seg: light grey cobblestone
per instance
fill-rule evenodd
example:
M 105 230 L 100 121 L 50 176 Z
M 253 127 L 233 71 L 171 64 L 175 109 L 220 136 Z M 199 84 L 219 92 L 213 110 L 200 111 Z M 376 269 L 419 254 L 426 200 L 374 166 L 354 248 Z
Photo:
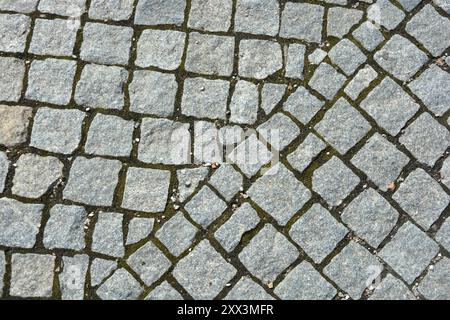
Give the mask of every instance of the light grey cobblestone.
M 33 109 L 29 107 L 17 106 L 12 106 L 0 105 L 0 117 L 2 120 L 2 124 L 0 127 L 0 144 L 10 147 L 26 142 L 27 137 L 28 133 L 28 128 L 32 117 L 32 113 Z
M 21 94 L 23 86 L 23 80 L 25 72 L 25 64 L 23 60 L 15 58 L 9 57 L 0 57 L 0 68 L 2 71 L 2 77 L 0 80 L 0 100 L 5 101 L 19 101 Z
M 247 277 L 242 277 L 236 284 L 224 299 L 225 300 L 244 300 L 244 301 L 248 300 L 252 301 L 257 300 L 274 300 L 274 298 L 267 293 L 263 288 L 251 279 Z

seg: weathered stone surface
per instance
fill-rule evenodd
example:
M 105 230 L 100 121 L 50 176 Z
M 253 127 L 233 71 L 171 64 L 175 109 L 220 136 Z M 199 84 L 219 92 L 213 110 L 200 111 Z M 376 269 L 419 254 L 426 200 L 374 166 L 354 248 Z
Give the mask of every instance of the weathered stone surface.
M 412 293 L 404 283 L 396 278 L 389 273 L 377 286 L 372 294 L 369 298 L 369 300 L 414 300 L 416 299 Z
M 198 167 L 200 168 L 185 169 L 181 169 L 177 171 L 179 198 L 180 202 L 184 202 L 195 190 L 201 181 L 205 179 L 208 173 L 208 169 L 204 167 Z
M 310 79 L 309 84 L 313 89 L 317 91 L 327 99 L 331 100 L 343 85 L 346 80 L 345 76 L 340 73 L 334 68 L 323 61 L 316 70 L 312 78 Z
M 381 25 L 387 29 L 392 30 L 396 28 L 402 21 L 405 17 L 405 13 L 394 5 L 388 0 L 378 0 L 368 8 L 367 15 L 369 19 Z
M 177 256 L 181 254 L 191 245 L 198 230 L 185 218 L 181 212 L 179 212 L 162 226 L 156 233 L 156 237 L 165 245 L 172 255 Z
M 450 260 L 445 257 L 435 265 L 433 269 L 429 271 L 420 284 L 418 290 L 424 297 L 430 300 L 450 300 Z
M 360 25 L 352 34 L 355 39 L 360 42 L 363 47 L 369 51 L 373 51 L 380 43 L 384 41 L 384 36 L 376 25 L 369 21 L 366 21 Z
M 209 181 L 210 185 L 214 187 L 225 199 L 226 201 L 230 201 L 243 186 L 243 178 L 241 174 L 234 169 L 231 165 L 227 164 L 222 164 L 219 169 L 216 170 Z
M 277 150 L 281 151 L 286 147 L 300 134 L 300 130 L 296 124 L 287 116 L 281 113 L 276 113 L 268 120 L 262 124 L 257 127 L 258 132 L 271 146 Z
M 360 70 L 348 84 L 345 88 L 344 91 L 352 100 L 356 100 L 359 96 L 362 91 L 363 91 L 377 78 L 378 74 L 370 65 L 366 65 L 363 69 Z
M 139 297 L 143 290 L 140 285 L 134 277 L 127 271 L 123 267 L 114 272 L 114 274 L 109 278 L 98 288 L 96 292 L 99 297 L 104 300 L 135 300 Z
M 292 115 L 303 124 L 307 124 L 323 106 L 324 102 L 319 99 L 315 96 L 310 93 L 305 87 L 299 86 L 295 92 L 291 94 L 285 103 L 283 109 L 288 112 Z
M 171 0 L 169 3 L 165 0 L 139 0 L 139 1 L 136 7 L 136 13 L 135 17 L 134 22 L 139 25 L 165 25 L 169 24 L 180 25 L 184 22 L 184 13 L 186 5 L 186 0 Z
M 191 6 L 189 15 L 188 26 L 190 28 L 208 31 L 220 31 L 227 32 L 231 26 L 232 10 L 233 3 L 232 0 L 191 0 Z
M 5 253 L 2 251 L 0 251 L 0 287 L 0 291 L 3 292 L 4 284 L 3 280 L 4 278 L 5 273 L 6 265 Z
M 363 16 L 363 12 L 359 10 L 343 8 L 339 7 L 333 7 L 328 10 L 327 19 L 327 32 L 328 36 L 333 36 L 339 38 L 341 38 L 349 32 L 351 28 L 359 22 Z
M 242 277 L 231 290 L 224 299 L 225 300 L 253 301 L 256 300 L 274 300 L 274 298 L 267 293 L 263 288 L 251 279 L 247 277 Z
M 2 152 L 0 152 L 0 193 L 2 193 L 4 189 L 7 176 L 9 168 L 10 162 L 7 157 L 6 153 Z
M 243 77 L 247 77 L 259 79 L 264 79 L 279 71 L 282 67 L 282 52 L 280 44 L 276 42 L 267 40 L 245 39 L 240 41 L 239 52 L 239 74 Z
M 50 20 L 46 19 L 37 19 L 34 26 L 33 35 L 30 46 L 29 52 L 40 55 L 65 56 L 72 56 L 76 40 L 77 28 L 68 28 L 68 24 L 67 20 L 59 19 Z
M 183 298 L 180 293 L 176 290 L 166 281 L 164 281 L 164 282 L 151 291 L 146 297 L 145 300 L 157 300 L 166 301 L 183 300 Z
M 77 255 L 70 257 L 65 256 L 62 258 L 63 264 L 63 269 L 59 276 L 59 281 L 61 293 L 61 298 L 64 300 L 84 300 L 84 291 L 86 279 L 86 275 L 89 263 L 89 256 L 84 254 L 82 255 Z
M 27 36 L 30 31 L 31 20 L 28 16 L 20 14 L 0 14 L 0 51 L 14 53 L 23 53 L 25 49 Z
M 89 16 L 91 19 L 104 20 L 109 20 L 118 21 L 127 20 L 132 16 L 134 0 L 92 0 L 90 4 L 89 12 Z
M 0 57 L 0 70 L 2 70 L 2 76 L 0 80 L 0 101 L 12 101 L 16 102 L 20 99 L 23 86 L 23 80 L 25 72 L 25 65 L 23 60 L 11 57 Z
M 346 75 L 350 75 L 362 64 L 366 61 L 366 57 L 361 51 L 354 43 L 347 39 L 344 39 L 339 42 L 329 51 L 328 55 L 333 63 L 337 65 Z
M 148 237 L 153 229 L 154 223 L 154 218 L 147 218 L 135 217 L 129 222 L 128 227 L 128 233 L 127 238 L 126 245 L 134 244 Z
M 187 211 L 193 220 L 205 228 L 207 227 L 223 213 L 227 207 L 225 202 L 220 199 L 208 186 L 204 186 L 185 206 L 186 211 Z
M 308 59 L 311 64 L 316 65 L 320 64 L 325 58 L 327 56 L 327 52 L 319 48 L 316 48 L 310 55 L 309 53 Z
M 280 84 L 269 83 L 265 83 L 261 92 L 261 107 L 265 112 L 266 114 L 270 114 L 275 107 L 280 102 L 284 95 L 286 90 L 286 85 Z
M 450 251 L 450 219 L 448 218 L 447 218 L 440 228 L 435 237 L 436 241 L 440 243 L 447 251 Z
M 277 0 L 238 0 L 237 2 L 235 20 L 235 31 L 245 33 L 267 35 L 274 36 L 278 34 L 279 24 L 279 4 Z
M 123 215 L 119 213 L 109 212 L 99 212 L 92 237 L 92 249 L 93 251 L 113 257 L 123 257 L 125 253 L 124 245 L 123 226 Z
M 54 14 L 58 15 L 74 17 L 78 17 L 85 11 L 86 7 L 86 0 L 41 0 L 39 3 L 38 10 L 41 12 Z
M 287 2 L 282 13 L 281 19 L 280 36 L 284 38 L 291 38 L 303 40 L 310 42 L 320 43 L 322 38 L 321 31 L 322 33 L 322 25 L 324 13 L 324 9 L 322 6 L 305 3 L 301 3 Z
M 242 124 L 253 124 L 257 120 L 258 104 L 258 89 L 256 85 L 250 82 L 244 81 L 242 80 L 237 82 L 231 101 L 230 106 L 231 115 L 230 117 L 230 121 L 235 123 Z
M 0 0 L 0 10 L 11 11 L 13 11 L 23 13 L 31 13 L 35 11 L 39 0 Z
M 304 63 L 305 56 L 306 50 L 306 46 L 299 44 L 292 44 L 288 46 L 287 53 L 285 52 L 286 65 L 286 69 L 285 76 L 290 78 L 303 79 Z
M 289 154 L 287 158 L 291 166 L 295 169 L 301 172 L 307 168 L 313 160 L 316 157 L 326 148 L 326 144 L 320 139 L 316 136 L 310 133 L 306 138 L 293 153 Z
M 115 261 L 107 260 L 99 258 L 96 258 L 92 261 L 90 269 L 91 284 L 92 286 L 96 286 L 98 285 L 111 274 L 113 270 L 117 269 L 117 262 Z
M 0 117 L 2 120 L 2 124 L 0 127 L 0 143 L 8 147 L 20 144 L 26 141 L 28 133 L 28 128 L 32 114 L 32 108 L 28 107 L 16 106 L 12 106 L 0 105 Z

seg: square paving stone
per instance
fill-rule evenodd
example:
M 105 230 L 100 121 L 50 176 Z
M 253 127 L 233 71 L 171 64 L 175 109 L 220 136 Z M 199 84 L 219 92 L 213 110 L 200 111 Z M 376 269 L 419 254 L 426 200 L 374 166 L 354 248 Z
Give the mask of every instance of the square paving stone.
M 396 34 L 378 51 L 374 54 L 374 59 L 381 67 L 394 76 L 403 81 L 409 80 L 422 66 L 428 59 L 425 53 L 420 50 L 409 40 L 401 36 Z
M 292 115 L 303 124 L 307 124 L 317 113 L 321 109 L 324 104 L 320 99 L 310 93 L 305 87 L 299 86 L 296 91 L 289 96 L 287 100 L 283 105 L 283 109 L 288 112 Z
M 287 147 L 291 142 L 297 138 L 300 133 L 300 130 L 296 124 L 287 116 L 281 113 L 276 113 L 268 120 L 262 124 L 257 127 L 258 133 L 274 148 L 280 151 Z
M 366 21 L 360 25 L 352 34 L 355 39 L 366 49 L 372 52 L 378 45 L 384 41 L 384 36 L 376 25 L 369 21 Z
M 201 34 L 193 31 L 189 36 L 189 41 L 185 66 L 186 71 L 210 75 L 231 76 L 233 69 L 234 47 L 234 37 Z
M 216 170 L 210 179 L 209 184 L 215 188 L 225 199 L 226 201 L 230 201 L 243 186 L 243 178 L 241 174 L 237 171 L 229 164 L 221 164 L 220 168 Z
M 16 102 L 20 99 L 23 86 L 23 80 L 25 72 L 25 64 L 23 60 L 11 57 L 0 57 L 0 70 L 2 70 L 2 76 L 0 79 L 0 101 L 12 101 Z
M 276 106 L 282 99 L 286 91 L 287 86 L 284 84 L 269 83 L 265 83 L 261 91 L 261 107 L 268 116 Z
M 435 237 L 436 241 L 440 243 L 446 250 L 450 252 L 450 219 L 448 218 L 447 218 L 440 228 Z
M 258 87 L 254 84 L 250 82 L 241 80 L 237 82 L 231 99 L 230 108 L 231 113 L 230 120 L 232 122 L 242 124 L 253 124 L 257 119 L 258 106 L 259 102 L 259 98 Z
M 106 280 L 97 290 L 96 292 L 99 297 L 104 300 L 135 300 L 139 297 L 143 290 L 143 289 L 137 280 L 126 270 L 126 269 L 122 268 L 115 271 L 113 275 Z
M 67 60 L 49 59 L 42 60 L 34 60 L 31 65 L 28 75 L 28 87 L 25 97 L 28 99 L 55 104 L 64 105 L 68 104 L 71 98 L 72 88 L 76 70 L 76 62 Z
M 123 257 L 125 253 L 124 245 L 123 224 L 123 216 L 121 213 L 107 212 L 100 212 L 99 211 L 92 238 L 92 251 L 114 257 Z
M 134 244 L 148 237 L 152 231 L 155 223 L 155 219 L 151 218 L 138 217 L 134 217 L 130 221 L 128 225 L 128 230 L 126 244 Z
M 322 38 L 321 34 L 324 14 L 324 7 L 317 5 L 305 3 L 301 3 L 287 2 L 282 13 L 281 19 L 280 36 L 284 38 L 291 38 L 303 40 L 310 42 L 320 43 Z
M 413 294 L 405 284 L 400 280 L 396 278 L 389 273 L 378 285 L 375 289 L 373 293 L 368 300 L 417 300 Z
M 381 250 L 379 256 L 391 266 L 408 284 L 412 284 L 416 278 L 420 275 L 439 251 L 439 246 L 423 232 L 410 222 L 406 222 L 397 232 L 393 239 Z
M 108 20 L 119 21 L 128 20 L 131 16 L 133 12 L 133 8 L 134 0 L 92 0 L 90 4 L 89 12 L 89 16 L 91 19 L 102 20 Z
M 240 32 L 253 34 L 275 36 L 278 34 L 279 24 L 279 2 L 275 0 L 238 0 L 237 2 L 235 18 L 235 25 L 234 29 L 236 32 Z
M 151 291 L 150 294 L 145 297 L 145 300 L 161 301 L 165 301 L 167 300 L 172 301 L 179 300 L 183 300 L 183 298 L 180 293 L 176 290 L 166 281 L 164 281 L 164 282 Z
M 93 23 L 87 22 L 83 29 L 83 40 L 80 55 L 81 59 L 91 62 L 111 65 L 116 64 L 127 65 L 130 55 L 130 51 L 133 34 L 133 29 L 129 27 L 116 26 L 97 23 Z
M 49 156 L 45 157 L 30 153 L 22 154 L 16 163 L 16 167 L 13 180 L 12 193 L 23 197 L 34 198 L 38 198 L 44 195 L 49 189 L 63 174 L 63 165 L 58 158 Z
M 48 13 L 65 16 L 73 16 L 77 17 L 81 15 L 85 11 L 86 7 L 86 0 L 41 0 L 37 9 L 41 12 Z
M 14 53 L 23 53 L 25 49 L 27 37 L 30 30 L 31 21 L 30 17 L 20 14 L 0 14 L 0 51 Z
M 179 67 L 183 53 L 186 35 L 185 33 L 172 30 L 157 30 L 147 29 L 142 32 L 137 45 L 137 55 L 135 63 L 137 66 L 144 67 L 148 67 L 152 66 L 167 70 L 174 70 Z
M 189 131 L 190 125 L 186 123 L 175 122 L 170 120 L 164 119 L 144 118 L 142 121 L 140 143 L 139 141 L 138 159 L 143 162 L 157 164 L 186 164 L 190 162 L 190 135 Z
M 275 288 L 274 292 L 283 300 L 331 300 L 337 293 L 336 289 L 315 270 L 311 264 L 304 260 L 302 263 L 289 272 L 283 281 Z
M 388 235 L 395 226 L 399 216 L 398 212 L 390 205 L 388 201 L 381 196 L 378 192 L 371 188 L 366 190 L 365 190 L 354 199 L 344 210 L 341 216 L 342 221 L 351 229 L 355 232 L 357 236 L 365 240 L 370 245 L 376 249 Z
M 441 116 L 448 111 L 450 107 L 448 103 L 448 98 L 450 95 L 450 75 L 448 72 L 444 71 L 435 65 L 432 65 L 416 79 L 409 84 L 408 85 L 412 92 L 419 97 L 429 110 L 430 110 L 437 116 Z
M 411 160 L 386 139 L 376 132 L 351 160 L 352 164 L 359 168 L 361 170 L 383 191 L 387 191 L 389 185 L 397 179 L 403 169 L 408 163 Z
M 47 108 L 39 108 L 34 118 L 33 129 L 32 129 L 30 146 L 48 151 L 57 153 L 70 154 L 77 148 L 80 142 L 83 122 L 86 114 L 78 110 L 62 110 Z
M 61 19 L 47 20 L 49 19 L 36 19 L 34 27 L 32 40 L 30 45 L 29 52 L 34 54 L 41 55 L 64 56 L 72 56 L 75 44 L 77 33 L 77 29 L 68 27 L 68 21 Z
M 438 56 L 444 52 L 447 48 L 450 41 L 450 22 L 448 18 L 442 16 L 435 10 L 431 4 L 426 4 L 407 24 L 405 30 L 415 38 L 434 56 Z
M 393 199 L 398 202 L 401 207 L 421 226 L 426 230 L 437 220 L 443 211 L 448 205 L 450 201 L 450 197 L 442 188 L 437 181 L 430 176 L 423 170 L 419 168 L 410 174 L 400 186 L 393 196 Z
M 35 244 L 41 221 L 42 213 L 44 206 L 43 204 L 25 204 L 13 199 L 1 198 L 0 201 L 0 245 L 9 247 L 32 248 Z
M 311 197 L 311 192 L 299 181 L 295 177 L 293 173 L 280 163 L 275 167 L 268 171 L 251 186 L 247 193 L 253 201 L 255 201 L 262 209 L 268 213 L 281 225 L 286 225 L 293 215 L 300 210 L 303 206 Z
M 116 160 L 108 160 L 100 158 L 94 158 L 90 159 L 82 157 L 77 157 L 72 164 L 68 181 L 63 193 L 63 198 L 70 200 L 95 206 L 111 206 L 112 204 L 115 189 L 117 185 L 119 172 L 122 166 L 121 162 Z
M 319 65 L 314 74 L 312 78 L 310 79 L 309 84 L 313 89 L 317 91 L 322 95 L 329 100 L 333 98 L 346 81 L 346 77 L 337 71 L 335 68 L 324 62 Z
M 178 262 L 178 263 L 173 271 L 173 275 L 177 281 L 181 284 L 194 299 L 201 300 L 211 300 L 216 297 L 229 281 L 233 278 L 237 271 L 234 267 L 225 260 L 211 245 L 208 240 L 204 240 L 195 247 L 191 253 Z
M 83 68 L 80 80 L 78 81 L 75 93 L 75 102 L 80 105 L 96 108 L 113 109 L 121 109 L 124 105 L 124 87 L 128 77 L 128 71 L 124 68 L 113 66 L 107 66 L 92 64 L 88 64 Z
M 239 55 L 239 75 L 243 77 L 255 78 L 259 80 L 264 79 L 277 72 L 283 67 L 282 58 L 282 52 L 280 44 L 278 42 L 266 40 L 248 39 L 240 40 Z
M 273 283 L 277 277 L 297 259 L 299 253 L 293 244 L 288 241 L 284 235 L 279 232 L 270 224 L 266 224 L 263 229 L 261 229 L 257 235 L 253 237 L 248 245 L 243 249 L 239 255 L 239 259 L 250 272 L 254 276 L 261 280 L 265 284 Z
M 362 91 L 363 91 L 377 78 L 378 74 L 370 65 L 366 65 L 366 66 L 358 71 L 358 72 L 345 88 L 344 91 L 352 100 L 356 100 L 359 96 Z
M 0 0 L 0 10 L 11 11 L 13 11 L 23 13 L 31 13 L 35 11 L 39 0 Z
M 323 141 L 313 134 L 309 134 L 306 138 L 298 147 L 295 151 L 288 155 L 287 159 L 290 165 L 295 169 L 301 172 L 305 170 L 309 166 L 315 157 L 316 158 L 326 147 L 326 145 Z
M 178 188 L 179 198 L 180 202 L 184 202 L 196 189 L 200 182 L 206 178 L 209 172 L 208 168 L 204 167 L 197 168 L 191 168 L 181 169 L 177 171 Z
M 176 257 L 183 253 L 192 243 L 196 234 L 197 234 L 198 229 L 194 226 L 185 218 L 181 212 L 179 212 L 168 221 L 156 232 L 156 236 L 164 245 L 168 249 L 170 253 Z
M 299 44 L 291 44 L 288 48 L 286 60 L 286 69 L 285 76 L 290 78 L 303 79 L 304 63 L 305 56 L 306 50 L 306 46 Z
M 399 139 L 400 143 L 406 146 L 409 151 L 420 161 L 432 167 L 439 158 L 444 155 L 445 151 L 450 145 L 450 131 L 439 123 L 428 113 L 423 113 L 411 124 L 405 130 Z
M 225 300 L 253 301 L 256 300 L 274 300 L 274 298 L 270 295 L 258 284 L 250 278 L 244 275 L 229 292 L 224 299 Z
M 359 10 L 343 8 L 339 7 L 333 7 L 328 10 L 327 17 L 327 32 L 328 36 L 333 36 L 339 38 L 341 38 L 349 32 L 351 28 L 357 24 L 361 19 L 363 15 L 363 12 Z
M 445 257 L 435 265 L 433 269 L 429 271 L 422 281 L 418 287 L 418 291 L 427 299 L 432 300 L 450 300 L 450 260 Z
M 326 114 L 321 121 L 315 127 L 318 133 L 340 153 L 345 154 L 367 134 L 372 127 L 369 123 L 356 109 L 351 106 L 345 98 L 340 98 Z
M 84 228 L 87 216 L 86 210 L 82 206 L 64 205 L 57 204 L 50 209 L 50 216 L 45 226 L 43 243 L 46 248 L 51 249 L 63 249 L 82 250 L 85 246 L 85 233 Z
M 354 174 L 339 158 L 333 156 L 331 159 L 319 168 L 314 171 L 312 181 L 313 190 L 320 194 L 327 202 L 331 206 L 337 206 L 341 204 L 344 199 L 348 196 L 359 183 L 360 181 L 359 177 Z
M 419 109 L 419 105 L 394 81 L 387 76 L 381 83 L 370 92 L 366 98 L 362 101 L 360 105 L 377 123 L 380 126 L 393 136 L 397 135 L 407 122 Z
M 365 62 L 367 58 L 361 51 L 354 43 L 347 39 L 344 39 L 339 42 L 329 51 L 328 55 L 333 63 L 337 65 L 346 75 L 351 75 L 359 66 Z
M 220 31 L 227 32 L 229 29 L 231 24 L 233 0 L 192 0 L 191 4 L 188 23 L 189 28 L 208 31 Z
M 9 292 L 11 296 L 26 298 L 36 298 L 51 297 L 52 295 L 54 278 L 55 258 L 53 255 L 29 254 L 21 254 L 17 253 L 12 255 L 11 274 L 11 286 Z
M 192 116 L 197 118 L 224 119 L 226 118 L 226 104 L 229 88 L 229 82 L 222 80 L 210 80 L 198 77 L 196 78 L 189 78 L 184 81 L 184 89 L 181 106 L 182 113 L 188 116 Z
M 201 190 L 184 206 L 186 210 L 192 219 L 203 227 L 206 228 L 214 221 L 221 216 L 223 212 L 227 209 L 226 203 L 219 198 L 208 186 L 203 186 Z
M 144 283 L 148 286 L 152 285 L 155 281 L 159 279 L 168 269 L 171 265 L 171 263 L 165 255 L 151 242 L 147 242 L 146 244 L 141 247 L 128 258 L 127 262 L 132 269 L 136 272 Z
M 62 270 L 59 274 L 59 283 L 61 294 L 61 300 L 74 300 L 79 301 L 84 299 L 85 290 L 86 276 L 87 270 L 89 266 L 89 256 L 85 254 L 81 254 L 79 255 L 75 255 L 71 257 L 66 256 L 62 257 Z
M 166 25 L 171 24 L 178 25 L 182 25 L 184 21 L 184 17 L 186 4 L 186 0 L 172 0 L 169 2 L 165 0 L 139 0 L 136 8 L 135 21 L 134 19 L 135 24 L 140 25 Z
M 10 163 L 5 152 L 0 152 L 0 193 L 2 193 L 4 189 L 7 175 L 8 173 Z
M 328 265 L 324 269 L 324 273 L 341 288 L 349 294 L 354 299 L 359 299 L 366 288 L 370 285 L 371 281 L 381 273 L 383 269 L 382 265 L 375 256 L 374 256 L 366 249 L 360 245 L 354 242 L 350 242 L 338 255 L 334 257 Z
M 170 172 L 166 170 L 162 170 L 138 168 L 128 168 L 124 194 L 122 203 L 122 207 L 126 209 L 153 213 L 162 212 L 165 210 L 167 201 L 170 181 Z
M 105 155 L 108 156 L 125 157 L 130 155 L 132 148 L 132 142 L 134 127 L 134 122 L 125 120 L 119 117 L 115 116 L 101 114 L 97 114 L 93 120 L 90 126 L 86 143 L 85 144 L 84 149 L 87 154 Z
M 398 8 L 388 0 L 378 0 L 369 7 L 367 13 L 368 19 L 373 21 L 389 30 L 395 29 L 402 21 L 406 16 L 404 12 Z

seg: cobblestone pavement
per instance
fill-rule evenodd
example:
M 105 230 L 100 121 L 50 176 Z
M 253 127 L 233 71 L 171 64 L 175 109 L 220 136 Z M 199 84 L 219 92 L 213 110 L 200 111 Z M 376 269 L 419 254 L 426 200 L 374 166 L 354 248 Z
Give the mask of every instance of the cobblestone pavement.
M 18 297 L 83 299 L 450 299 L 450 161 L 449 153 L 450 61 L 450 2 L 446 0 L 316 0 L 0 0 L 0 295 L 4 298 Z M 218 134 L 205 139 L 203 132 L 218 128 Z M 245 159 L 252 149 L 257 161 Z

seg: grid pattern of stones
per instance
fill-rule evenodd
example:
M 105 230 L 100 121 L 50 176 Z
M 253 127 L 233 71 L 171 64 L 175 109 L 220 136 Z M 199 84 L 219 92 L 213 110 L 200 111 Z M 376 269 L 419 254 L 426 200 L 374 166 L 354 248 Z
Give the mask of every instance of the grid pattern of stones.
M 376 20 L 376 8 L 368 1 L 307 1 L 259 1 L 268 11 L 252 8 L 251 1 L 179 0 L 169 1 L 144 0 L 112 1 L 90 0 L 51 0 L 19 1 L 0 0 L 0 58 L 3 77 L 0 81 L 0 229 L 0 297 L 148 299 L 217 298 L 254 299 L 384 299 L 449 299 L 449 190 L 448 177 L 449 102 L 449 8 L 445 1 L 377 1 L 381 8 L 381 31 L 371 29 L 369 20 Z M 272 216 L 270 210 L 279 210 L 275 196 L 265 209 L 245 193 L 263 173 L 248 177 L 234 164 L 233 186 L 226 182 L 226 174 L 209 182 L 215 171 L 210 165 L 148 164 L 139 152 L 144 122 L 158 117 L 190 125 L 190 131 L 202 119 L 221 128 L 236 120 L 256 129 L 274 115 L 274 126 L 287 126 L 284 141 L 288 141 L 280 156 L 283 178 L 298 180 L 305 204 L 281 220 Z M 190 78 L 198 79 L 189 86 L 202 86 L 200 79 L 219 80 L 214 87 L 209 81 L 201 91 L 225 89 L 226 109 L 203 114 L 197 110 L 182 110 L 182 98 Z M 260 101 L 258 114 L 232 115 L 232 97 L 240 78 L 256 85 L 264 98 L 265 83 L 280 84 L 266 101 Z M 152 33 L 171 47 L 171 57 L 159 50 L 151 57 L 139 55 L 140 38 Z M 136 100 L 131 95 L 144 90 L 136 80 L 146 77 L 154 83 L 159 81 L 172 90 Z M 295 233 L 295 225 L 308 234 L 318 230 L 331 236 L 313 243 Z M 379 106 L 391 100 L 406 107 L 401 110 L 393 108 L 386 118 Z M 145 181 L 158 181 L 155 192 L 147 195 L 140 185 Z M 294 13 L 306 14 L 309 25 L 297 28 Z M 381 229 L 371 231 L 357 216 L 381 224 Z M 426 19 L 436 21 L 435 29 L 419 27 Z M 201 201 L 207 201 L 209 218 L 202 217 Z M 72 25 L 72 32 L 61 32 L 62 21 Z M 307 153 L 297 158 L 288 156 L 298 148 Z M 200 57 L 215 50 L 213 59 L 202 62 Z M 233 216 L 240 206 L 245 205 L 244 217 Z M 237 239 L 223 247 L 228 232 Z M 370 199 L 353 201 L 372 189 Z M 314 206 L 323 217 L 310 217 Z M 315 58 L 337 46 L 330 56 Z M 174 31 L 171 36 L 158 34 L 158 30 Z M 73 3 L 85 8 L 78 16 Z M 48 44 L 49 29 L 54 30 L 54 39 Z M 245 46 L 251 54 L 250 61 L 241 50 Z M 339 99 L 343 99 L 330 115 L 326 115 Z M 303 101 L 314 110 L 300 110 Z M 273 62 L 261 54 L 275 53 Z M 347 111 L 336 111 L 343 105 L 351 106 Z M 59 135 L 48 131 L 56 125 Z M 370 217 L 370 210 L 377 210 L 377 217 Z M 281 192 L 298 194 L 287 187 Z M 346 19 L 335 18 L 341 10 Z M 302 90 L 300 98 L 288 99 Z M 381 82 L 386 90 L 375 91 Z M 369 284 L 377 276 L 383 281 Z M 315 78 L 317 63 L 323 61 Z M 342 181 L 342 186 L 327 185 Z M 312 146 L 311 137 L 319 138 Z M 298 127 L 295 131 L 286 120 Z

